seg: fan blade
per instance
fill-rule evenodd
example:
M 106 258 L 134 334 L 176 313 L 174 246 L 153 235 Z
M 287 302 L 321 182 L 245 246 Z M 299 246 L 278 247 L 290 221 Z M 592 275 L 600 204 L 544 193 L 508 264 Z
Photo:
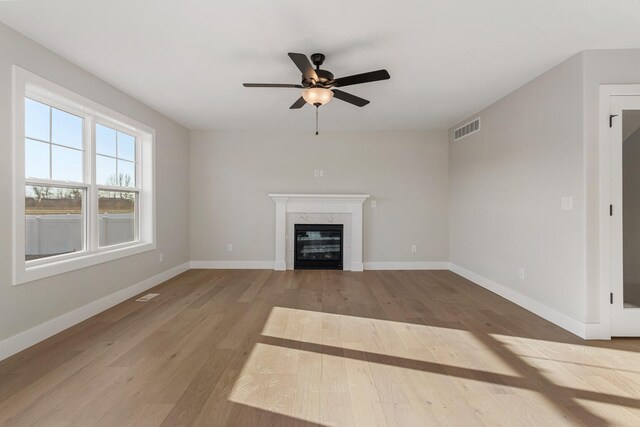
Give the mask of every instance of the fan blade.
M 243 83 L 244 88 L 245 87 L 252 87 L 273 88 L 303 88 L 303 86 L 302 85 L 290 84 L 273 84 L 251 83 Z
M 342 87 L 350 85 L 358 84 L 376 81 L 390 79 L 390 76 L 386 69 L 379 70 L 365 73 L 339 78 L 335 80 L 335 87 Z
M 292 53 L 288 53 L 289 56 L 302 73 L 306 80 L 312 80 L 318 83 L 319 79 L 312 65 L 306 55 L 299 53 Z
M 342 91 L 336 89 L 332 89 L 333 93 L 334 93 L 334 97 L 341 100 L 357 106 L 362 107 L 370 103 L 370 101 Z
M 306 102 L 303 97 L 301 97 L 289 108 L 292 109 L 298 109 L 303 107 L 306 103 Z

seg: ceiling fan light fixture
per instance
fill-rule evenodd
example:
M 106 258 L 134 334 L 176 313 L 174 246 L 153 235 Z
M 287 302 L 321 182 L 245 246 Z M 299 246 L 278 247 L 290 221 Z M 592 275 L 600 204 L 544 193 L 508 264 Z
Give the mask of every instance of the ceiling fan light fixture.
M 301 91 L 302 96 L 305 101 L 311 105 L 325 105 L 333 99 L 334 94 L 331 90 L 323 88 L 309 88 Z

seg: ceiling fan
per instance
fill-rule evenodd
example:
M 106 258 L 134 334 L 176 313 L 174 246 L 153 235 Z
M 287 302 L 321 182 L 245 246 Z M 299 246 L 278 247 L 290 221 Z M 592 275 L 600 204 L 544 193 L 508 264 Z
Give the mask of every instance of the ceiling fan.
M 310 62 L 306 55 L 299 53 L 287 53 L 294 63 L 302 73 L 301 84 L 279 84 L 243 83 L 244 87 L 279 88 L 292 88 L 303 89 L 300 98 L 291 105 L 290 109 L 300 109 L 307 103 L 316 107 L 316 134 L 318 134 L 317 127 L 317 108 L 331 101 L 334 97 L 351 104 L 362 107 L 370 103 L 370 101 L 335 88 L 389 79 L 389 73 L 384 69 L 335 79 L 333 73 L 327 70 L 319 69 L 325 59 L 325 55 L 320 53 L 312 53 Z M 315 70 L 311 62 L 316 66 Z

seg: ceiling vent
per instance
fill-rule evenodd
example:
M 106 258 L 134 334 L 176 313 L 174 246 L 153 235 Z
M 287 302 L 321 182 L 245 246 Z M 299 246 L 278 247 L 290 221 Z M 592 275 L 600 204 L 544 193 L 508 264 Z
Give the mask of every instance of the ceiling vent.
M 480 130 L 480 117 L 479 117 L 459 127 L 454 130 L 454 141 L 458 141 L 464 137 L 476 132 Z

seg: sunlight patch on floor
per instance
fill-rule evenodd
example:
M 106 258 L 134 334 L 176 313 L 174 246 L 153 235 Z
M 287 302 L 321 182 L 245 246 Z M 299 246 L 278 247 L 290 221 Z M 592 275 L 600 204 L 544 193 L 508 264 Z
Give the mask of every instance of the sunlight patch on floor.
M 258 343 L 254 347 L 234 385 L 228 399 L 233 402 L 311 422 L 320 422 L 321 360 L 322 356 L 281 347 Z
M 612 414 L 617 407 L 632 418 L 640 402 L 635 396 L 638 385 L 633 371 L 624 377 L 611 368 L 606 376 L 598 365 L 589 366 L 595 356 L 618 366 L 630 353 L 576 344 L 466 330 L 459 324 L 452 328 L 282 307 L 273 307 L 229 397 L 230 401 L 269 412 L 325 425 L 374 425 L 384 419 L 387 424 L 422 424 L 445 425 L 453 414 L 466 425 L 510 425 L 514 409 L 531 425 L 566 425 L 581 421 L 597 425 L 626 417 Z M 595 404 L 600 408 L 598 414 L 589 412 L 588 405 Z M 573 360 L 574 364 L 561 363 L 557 360 Z
M 452 413 L 466 425 L 488 424 L 509 425 L 512 419 L 511 411 L 516 409 L 533 424 L 560 425 L 579 420 L 598 422 L 619 419 L 612 413 L 615 408 L 628 412 L 635 411 L 637 383 L 628 377 L 598 375 L 602 368 L 583 366 L 578 362 L 592 362 L 593 355 L 619 361 L 627 357 L 626 353 L 572 344 L 441 327 L 280 307 L 273 307 L 263 328 L 260 340 L 254 347 L 228 399 L 233 402 L 302 420 L 330 425 L 371 425 L 383 419 L 389 424 L 396 423 L 401 417 L 404 424 L 445 424 Z M 599 408 L 599 414 L 591 414 L 581 403 L 582 398 Z M 555 360 L 572 359 L 577 364 L 568 366 Z M 564 396 L 558 401 L 552 395 Z
M 467 368 L 504 375 L 518 375 L 518 373 L 493 352 L 487 351 L 486 345 L 473 334 L 464 330 L 336 314 L 279 307 L 273 307 L 262 332 L 262 336 L 292 340 L 350 350 L 354 350 L 413 361 L 440 363 L 456 367 Z
M 620 369 L 629 372 L 640 372 L 638 365 L 638 352 L 619 349 L 591 346 L 587 343 L 581 344 L 571 344 L 540 339 L 494 334 L 489 334 L 495 339 L 519 356 L 523 357 L 552 359 L 558 361 L 593 367 L 601 367 L 608 370 Z
M 399 419 L 404 420 L 402 425 L 419 425 L 427 421 L 436 424 L 447 424 L 447 414 L 453 414 L 467 420 L 469 425 L 480 425 L 479 420 L 472 405 L 464 399 L 451 399 L 458 393 L 482 396 L 477 405 L 491 411 L 491 418 L 506 423 L 510 420 L 508 412 L 504 410 L 496 397 L 511 393 L 508 387 L 485 382 L 480 379 L 452 378 L 441 372 L 430 372 L 345 357 L 258 343 L 251 353 L 229 396 L 230 401 L 267 411 L 325 425 L 375 425 L 391 413 L 395 413 L 396 420 L 387 420 L 388 424 L 397 423 Z M 359 419 L 354 419 L 354 412 L 358 414 Z

